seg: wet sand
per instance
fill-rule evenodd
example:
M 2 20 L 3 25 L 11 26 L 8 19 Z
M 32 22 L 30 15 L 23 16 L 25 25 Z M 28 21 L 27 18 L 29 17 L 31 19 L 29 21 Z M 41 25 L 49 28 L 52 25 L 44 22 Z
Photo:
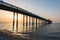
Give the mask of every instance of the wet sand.
M 47 35 L 42 35 L 31 33 L 27 35 L 22 34 L 24 35 L 17 35 L 12 32 L 5 30 L 0 30 L 0 40 L 60 40 L 60 36 L 54 35 L 55 33 Z M 59 32 L 58 34 L 60 34 Z
M 0 30 L 0 40 L 26 40 L 28 39 L 21 38 L 20 35 L 17 35 L 9 31 L 5 30 Z

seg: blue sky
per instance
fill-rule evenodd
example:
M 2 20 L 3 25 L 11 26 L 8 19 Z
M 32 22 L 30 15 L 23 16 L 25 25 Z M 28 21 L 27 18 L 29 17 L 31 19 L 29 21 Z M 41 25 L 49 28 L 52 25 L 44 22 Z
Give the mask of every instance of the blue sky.
M 20 7 L 30 11 L 40 16 L 45 18 L 50 19 L 55 23 L 60 23 L 60 0 L 2 0 L 9 3 Z

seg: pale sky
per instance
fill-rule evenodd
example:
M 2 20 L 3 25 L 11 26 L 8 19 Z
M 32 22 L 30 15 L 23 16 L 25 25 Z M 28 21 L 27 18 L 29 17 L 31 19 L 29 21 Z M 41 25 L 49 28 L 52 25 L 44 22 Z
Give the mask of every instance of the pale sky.
M 12 4 L 25 9 L 25 10 L 29 10 L 29 11 L 33 12 L 33 13 L 45 18 L 48 19 L 52 20 L 54 23 L 60 23 L 60 0 L 2 0 L 8 3 Z M 0 15 L 1 15 L 1 14 L 0 13 Z

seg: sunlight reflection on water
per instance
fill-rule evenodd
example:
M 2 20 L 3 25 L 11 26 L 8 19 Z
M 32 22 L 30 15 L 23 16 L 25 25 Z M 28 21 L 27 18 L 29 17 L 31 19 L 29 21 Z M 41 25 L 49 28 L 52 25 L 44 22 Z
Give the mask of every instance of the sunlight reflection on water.
M 25 28 L 24 30 L 24 34 L 23 31 L 23 25 L 21 23 L 18 27 L 18 33 L 15 34 L 20 35 L 21 35 L 22 39 L 23 38 L 34 40 L 52 40 L 57 39 L 55 40 L 60 40 L 60 24 L 55 24 L 43 25 L 38 25 L 38 27 L 37 32 L 35 28 L 34 27 L 34 29 L 33 32 L 31 27 L 30 28 L 29 30 L 29 27 L 27 32 Z M 5 29 L 11 31 L 12 31 L 12 24 L 10 23 L 0 23 L 0 27 L 1 29 Z M 35 27 L 35 24 L 34 26 Z M 26 27 L 26 26 L 25 25 L 25 27 Z M 28 26 L 29 26 L 29 25 L 28 25 Z M 32 26 L 31 24 L 30 27 L 31 25 Z

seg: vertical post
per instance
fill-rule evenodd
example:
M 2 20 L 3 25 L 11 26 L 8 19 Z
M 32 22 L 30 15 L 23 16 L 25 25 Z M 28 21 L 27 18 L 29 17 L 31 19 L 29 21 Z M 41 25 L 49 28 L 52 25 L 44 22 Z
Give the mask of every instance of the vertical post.
M 14 32 L 14 27 L 15 23 L 14 25 L 15 21 L 15 11 L 13 14 L 13 29 L 12 29 Z
M 24 20 L 25 16 L 24 14 L 23 17 L 23 33 L 24 31 L 25 19 Z
M 41 24 L 41 20 L 39 18 L 39 26 Z
M 30 25 L 30 15 L 29 17 L 29 27 Z
M 16 32 L 18 32 L 18 12 L 17 14 L 16 25 Z
M 29 32 L 30 30 L 30 15 L 29 17 Z
M 27 32 L 28 20 L 28 16 L 26 14 L 26 32 Z
M 37 19 L 37 28 L 38 26 L 38 17 Z
M 34 26 L 35 24 L 35 17 L 34 19 Z
M 33 30 L 34 25 L 34 18 L 32 16 L 32 32 L 34 29 Z
M 32 32 L 33 30 L 33 16 L 32 18 Z
M 39 22 L 39 26 L 40 24 L 40 18 L 38 22 Z
M 34 25 L 34 17 L 33 19 L 33 27 Z
M 37 30 L 37 17 L 36 19 L 36 32 Z
M 25 20 L 24 22 L 25 15 L 23 15 L 23 27 L 24 25 L 24 24 Z

